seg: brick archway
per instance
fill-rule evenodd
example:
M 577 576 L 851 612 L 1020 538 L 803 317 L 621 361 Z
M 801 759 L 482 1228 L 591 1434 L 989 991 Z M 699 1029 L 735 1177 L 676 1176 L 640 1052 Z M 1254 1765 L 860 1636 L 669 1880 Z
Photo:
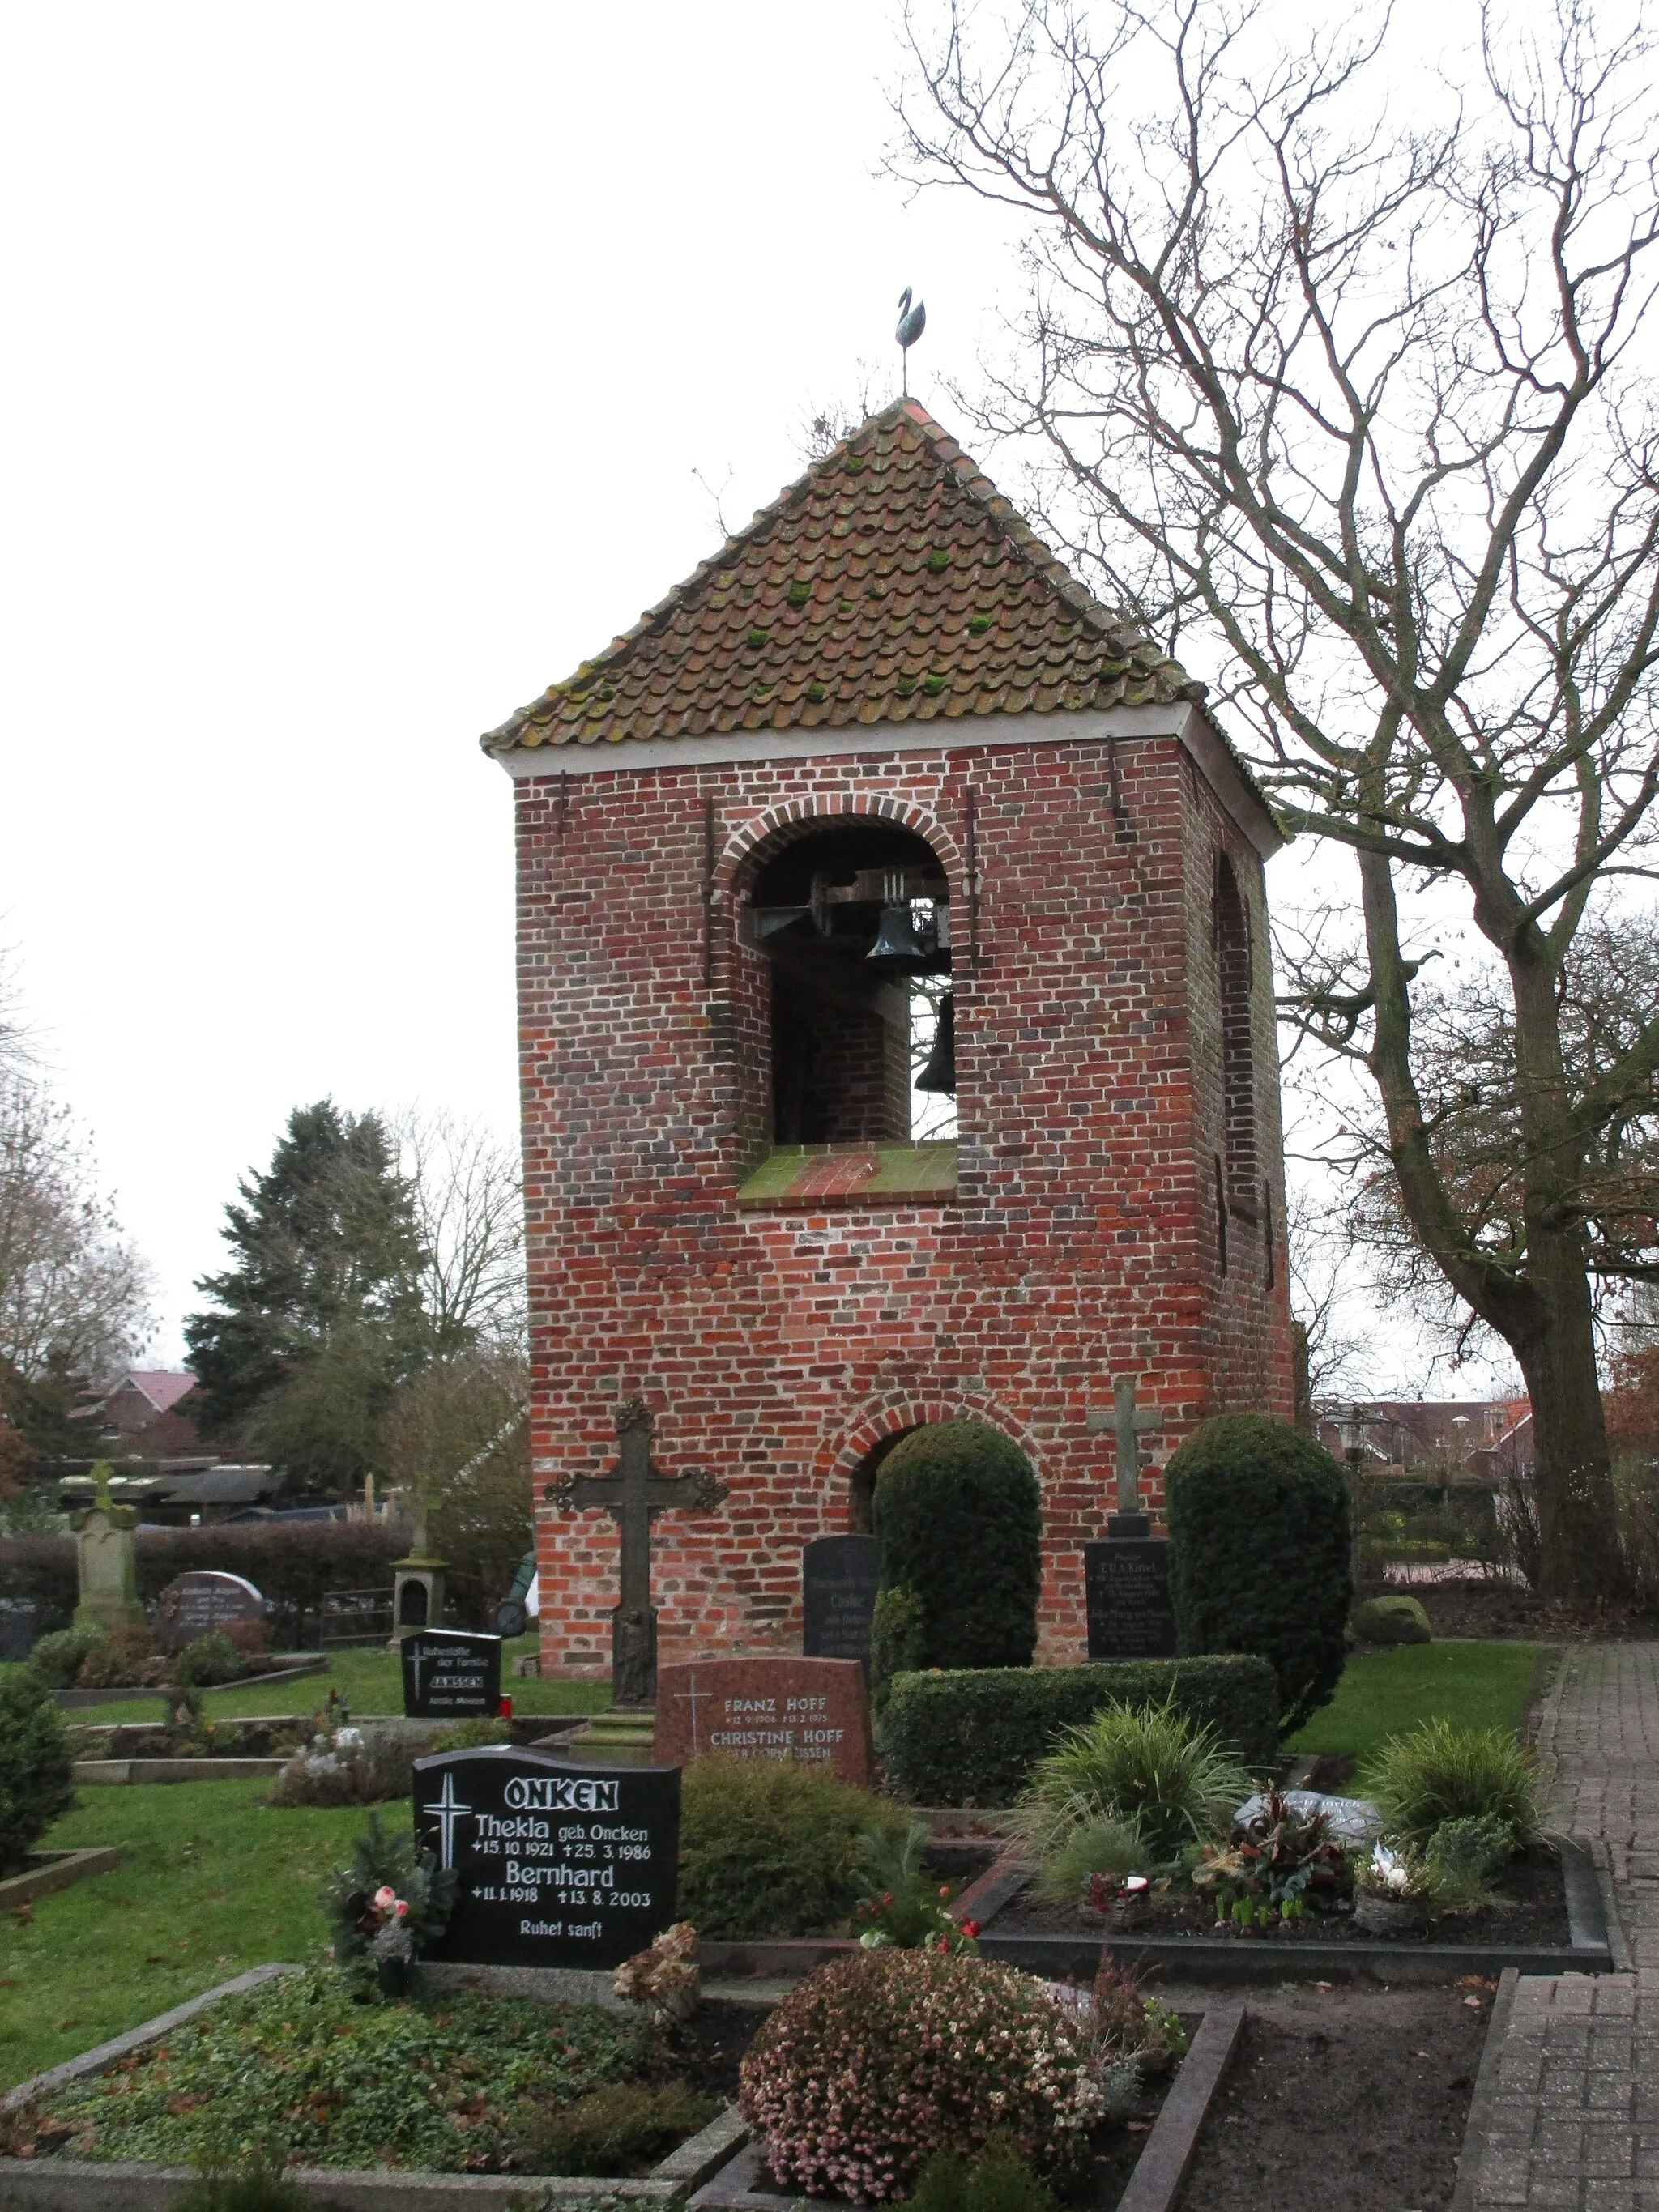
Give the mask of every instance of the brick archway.
M 812 1462 L 811 1481 L 816 1494 L 826 1504 L 837 1481 L 848 1485 L 865 1460 L 882 1443 L 915 1427 L 966 1419 L 978 1419 L 1000 1431 L 1019 1447 L 1030 1464 L 1041 1493 L 1044 1486 L 1040 1453 L 1027 1426 L 994 1401 L 981 1394 L 969 1394 L 950 1400 L 903 1395 L 870 1401 L 822 1443 Z
M 914 802 L 879 793 L 848 793 L 804 795 L 751 817 L 730 835 L 712 872 L 711 889 L 717 898 L 732 896 L 750 875 L 763 849 L 769 855 L 785 845 L 848 819 L 863 818 L 914 833 L 927 843 L 944 868 L 955 897 L 966 893 L 966 860 L 956 839 L 934 812 Z

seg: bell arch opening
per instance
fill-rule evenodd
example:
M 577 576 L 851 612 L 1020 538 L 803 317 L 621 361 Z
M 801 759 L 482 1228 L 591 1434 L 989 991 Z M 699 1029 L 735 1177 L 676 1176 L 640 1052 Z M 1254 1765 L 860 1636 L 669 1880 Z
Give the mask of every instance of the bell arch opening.
M 767 961 L 770 1138 L 775 1146 L 892 1144 L 955 1134 L 954 1002 L 949 987 L 951 963 L 949 880 L 939 859 L 921 836 L 875 817 L 848 815 L 799 834 L 760 860 L 741 914 L 742 937 Z
M 1248 913 L 1230 858 L 1219 853 L 1216 861 L 1215 912 L 1222 1035 L 1223 1109 L 1226 1179 L 1225 1210 L 1250 1222 L 1255 1221 L 1258 1188 L 1257 1141 L 1252 1035 L 1253 965 Z

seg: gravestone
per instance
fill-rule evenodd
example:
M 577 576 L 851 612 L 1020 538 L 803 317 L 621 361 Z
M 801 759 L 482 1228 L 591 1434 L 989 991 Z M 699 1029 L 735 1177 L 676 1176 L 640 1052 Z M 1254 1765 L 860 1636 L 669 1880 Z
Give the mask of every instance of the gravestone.
M 659 1764 L 678 1765 L 708 1753 L 749 1760 L 790 1760 L 830 1767 L 839 1778 L 867 1788 L 872 1778 L 872 1749 L 864 1669 L 856 1660 L 768 1656 L 722 1659 L 665 1666 L 659 1669 L 654 1751 Z
M 196 1638 L 239 1621 L 264 1622 L 267 1617 L 266 1601 L 256 1586 L 242 1577 L 218 1571 L 192 1571 L 177 1577 L 160 1592 L 155 1631 L 158 1644 L 167 1653 L 178 1653 Z
M 802 1555 L 803 1651 L 807 1657 L 868 1662 L 878 1571 L 878 1544 L 871 1534 L 820 1537 L 805 1547 Z
M 402 1639 L 400 1647 L 404 1717 L 495 1717 L 500 1712 L 501 1638 L 493 1635 L 426 1629 Z
M 1153 1537 L 1150 1517 L 1140 1510 L 1140 1433 L 1162 1425 L 1162 1417 L 1156 1410 L 1136 1408 L 1133 1378 L 1123 1377 L 1113 1384 L 1118 1510 L 1109 1516 L 1106 1539 L 1084 1546 L 1088 1654 L 1091 1661 L 1172 1657 L 1176 1652 L 1176 1621 L 1169 1589 L 1169 1550 L 1167 1539 Z
M 27 1660 L 40 1633 L 40 1607 L 33 1601 L 0 1597 L 0 1662 L 19 1662 Z
M 78 1600 L 73 1618 L 76 1626 L 94 1626 L 108 1632 L 143 1624 L 144 1610 L 137 1592 L 134 1532 L 138 1518 L 136 1507 L 113 1504 L 110 1489 L 111 1468 L 101 1462 L 93 1470 L 95 1485 L 94 1506 L 70 1516 L 76 1546 Z
M 527 1749 L 493 1747 L 416 1759 L 412 1769 L 416 1840 L 459 1875 L 455 1905 L 445 1936 L 428 1954 L 435 1959 L 468 1964 L 594 1970 L 613 1967 L 646 1947 L 676 1917 L 680 1778 L 678 1768 L 581 1765 Z

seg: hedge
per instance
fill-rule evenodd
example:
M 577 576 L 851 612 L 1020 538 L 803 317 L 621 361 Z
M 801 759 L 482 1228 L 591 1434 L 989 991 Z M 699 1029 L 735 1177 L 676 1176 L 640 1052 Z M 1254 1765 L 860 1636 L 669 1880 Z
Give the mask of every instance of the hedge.
M 994 1669 L 902 1674 L 894 1680 L 880 1732 L 888 1790 L 904 1801 L 921 1805 L 1003 1807 L 1014 1802 L 1033 1763 L 1070 1726 L 1079 1724 L 1110 1699 L 1136 1705 L 1161 1704 L 1167 1698 L 1199 1724 L 1212 1724 L 1251 1769 L 1267 1767 L 1278 1749 L 1278 1692 L 1273 1666 L 1257 1656 L 1230 1655 L 1068 1667 Z
M 407 1522 L 229 1522 L 189 1528 L 140 1529 L 135 1537 L 138 1595 L 148 1605 L 179 1573 L 210 1569 L 243 1575 L 277 1607 L 277 1640 L 290 1648 L 314 1639 L 321 1597 L 331 1590 L 391 1587 L 392 1562 L 405 1553 L 410 1539 Z M 68 1625 L 78 1597 L 74 1539 L 61 1535 L 0 1539 L 0 1597 L 33 1601 L 40 1607 L 42 1633 Z

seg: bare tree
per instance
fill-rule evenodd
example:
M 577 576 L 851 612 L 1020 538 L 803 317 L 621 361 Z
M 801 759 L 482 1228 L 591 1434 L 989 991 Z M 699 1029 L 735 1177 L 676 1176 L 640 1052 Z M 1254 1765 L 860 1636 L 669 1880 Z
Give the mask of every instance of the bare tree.
M 394 1116 L 392 1124 L 400 1153 L 400 1170 L 412 1190 L 423 1256 L 421 1293 L 440 1358 L 476 1340 L 513 1348 L 523 1345 L 526 1328 L 521 1166 L 517 1148 L 482 1122 L 411 1108 Z
M 119 1229 L 112 1202 L 99 1189 L 89 1146 L 68 1111 L 37 1084 L 14 1076 L 0 1079 L 0 1375 L 33 1384 L 54 1367 L 66 1376 L 102 1380 L 118 1360 L 139 1348 L 148 1327 L 149 1269 Z
M 1037 441 L 1046 521 L 1117 600 L 1172 639 L 1194 623 L 1218 661 L 1218 700 L 1291 829 L 1337 842 L 1356 874 L 1362 939 L 1292 977 L 1294 1016 L 1332 1053 L 1351 1056 L 1375 1084 L 1402 1212 L 1456 1295 L 1513 1350 L 1534 1405 L 1546 1591 L 1602 1593 L 1620 1574 L 1596 1357 L 1582 1184 L 1606 1108 L 1599 1087 L 1576 1095 L 1565 1066 L 1560 980 L 1597 882 L 1647 870 L 1658 780 L 1654 675 L 1659 616 L 1659 443 L 1641 334 L 1659 216 L 1650 52 L 1639 18 L 1598 27 L 1586 0 L 1559 0 L 1543 34 L 1492 15 L 1463 84 L 1441 88 L 1412 61 L 1408 101 L 1383 62 L 1387 23 L 1277 36 L 1267 15 L 1221 0 L 1113 0 L 1095 9 L 1031 0 L 981 58 L 955 12 L 911 38 L 921 78 L 902 97 L 901 167 L 1023 210 L 1031 287 L 1018 347 L 981 411 L 986 428 Z M 1510 999 L 1520 1244 L 1484 1234 L 1438 1156 L 1420 1083 L 1414 989 L 1439 924 L 1461 907 L 1490 945 Z M 1649 1016 L 1613 1086 L 1659 1060 L 1659 1018 Z

